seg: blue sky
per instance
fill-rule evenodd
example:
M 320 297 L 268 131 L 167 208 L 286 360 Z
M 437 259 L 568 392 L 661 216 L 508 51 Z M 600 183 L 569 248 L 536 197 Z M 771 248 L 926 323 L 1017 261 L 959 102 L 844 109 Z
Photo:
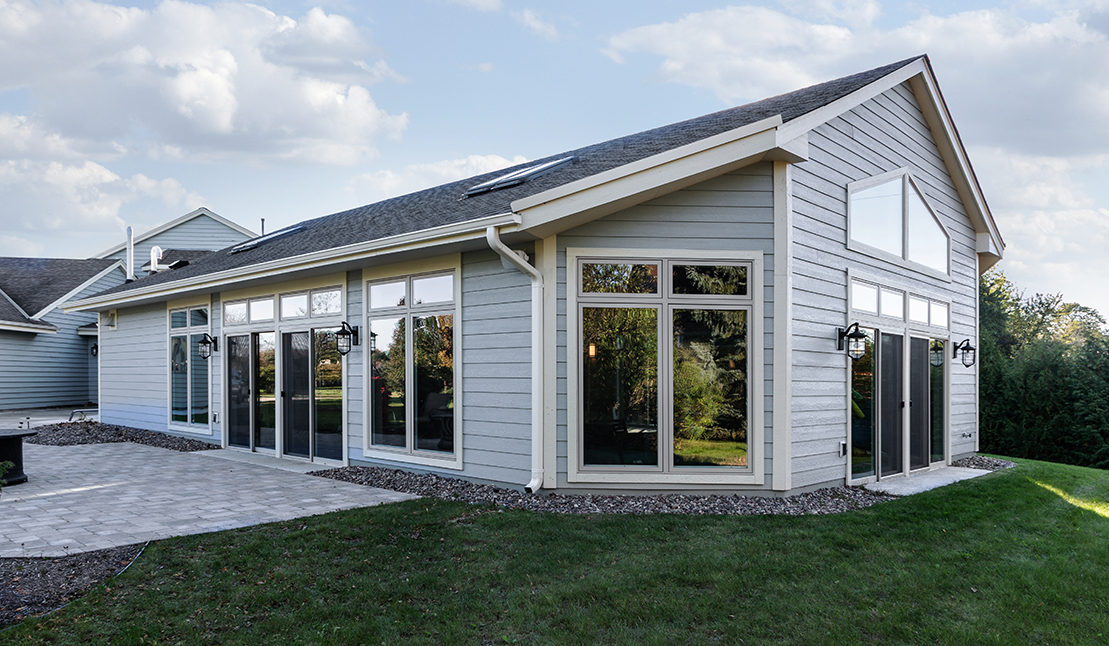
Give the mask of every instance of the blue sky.
M 268 229 L 687 118 L 927 52 L 1008 247 L 1002 269 L 1027 292 L 1056 292 L 1109 315 L 1109 152 L 1109 2 L 879 2 L 875 0 L 783 0 L 741 4 L 688 0 L 679 2 L 463 0 L 384 2 L 32 2 L 0 1 L 0 255 L 84 257 L 120 242 L 127 224 L 143 231 L 203 205 L 253 230 L 264 216 Z

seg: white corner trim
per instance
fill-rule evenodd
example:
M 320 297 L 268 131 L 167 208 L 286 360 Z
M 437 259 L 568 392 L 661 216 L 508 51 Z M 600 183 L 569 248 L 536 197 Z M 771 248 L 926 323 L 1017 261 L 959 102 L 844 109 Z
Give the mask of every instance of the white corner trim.
M 109 266 L 45 307 L 40 311 L 30 318 L 38 319 L 45 315 L 63 303 L 67 302 L 71 298 L 75 296 L 88 287 L 103 278 L 114 270 L 123 266 L 124 261 L 120 260 L 114 264 Z
M 775 162 L 773 179 L 774 209 L 774 277 L 773 420 L 772 427 L 773 447 L 772 488 L 777 491 L 788 491 L 792 486 L 792 262 L 793 203 L 792 198 L 792 165 L 784 162 Z

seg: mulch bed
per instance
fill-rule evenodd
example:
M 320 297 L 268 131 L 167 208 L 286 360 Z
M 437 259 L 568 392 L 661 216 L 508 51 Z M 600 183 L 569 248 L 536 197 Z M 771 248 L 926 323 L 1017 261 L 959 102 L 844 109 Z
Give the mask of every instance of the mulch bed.
M 20 622 L 24 619 L 57 609 L 82 596 L 99 583 L 118 574 L 134 560 L 144 545 L 131 545 L 55 558 L 0 558 L 0 627 Z

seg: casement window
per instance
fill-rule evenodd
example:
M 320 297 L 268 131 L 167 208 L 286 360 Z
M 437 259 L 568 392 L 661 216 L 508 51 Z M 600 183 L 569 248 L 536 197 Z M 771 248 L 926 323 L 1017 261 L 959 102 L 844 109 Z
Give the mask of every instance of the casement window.
M 454 351 L 456 342 L 457 270 L 369 280 L 366 291 L 369 333 L 362 338 L 369 347 L 369 396 L 366 452 L 379 451 L 407 461 L 456 461 L 459 452 L 456 389 L 459 377 L 455 370 Z
M 732 258 L 690 257 L 589 256 L 583 248 L 580 256 L 567 252 L 576 312 L 568 356 L 575 372 L 573 416 L 574 476 L 578 481 L 618 481 L 623 477 L 644 482 L 680 481 L 687 475 L 701 482 L 732 481 L 730 476 L 752 477 L 756 471 L 758 438 L 762 436 L 755 416 L 755 370 L 762 352 L 756 331 L 760 262 Z
M 199 351 L 200 342 L 209 331 L 209 310 L 205 307 L 170 310 L 169 315 L 170 421 L 171 425 L 206 429 L 209 424 L 209 359 L 202 358 Z
M 919 267 L 948 276 L 950 261 L 950 236 L 929 204 L 920 185 L 907 170 L 902 169 L 849 184 L 848 191 L 849 248 L 914 267 Z

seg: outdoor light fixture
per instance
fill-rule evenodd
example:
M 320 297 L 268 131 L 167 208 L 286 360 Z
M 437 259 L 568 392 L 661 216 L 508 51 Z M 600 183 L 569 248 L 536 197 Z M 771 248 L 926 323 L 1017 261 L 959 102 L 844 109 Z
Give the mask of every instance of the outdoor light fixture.
M 853 360 L 861 359 L 866 354 L 866 334 L 859 329 L 859 324 L 856 322 L 845 328 L 837 328 L 837 349 L 841 351 L 845 349 L 844 341 L 847 340 L 846 348 L 848 356 Z
M 934 340 L 931 344 L 929 355 L 930 355 L 930 364 L 934 367 L 939 367 L 943 365 L 945 360 L 944 349 L 944 345 L 942 341 Z
M 98 356 L 98 344 L 94 343 L 91 348 L 90 351 L 92 356 L 94 357 Z
M 198 343 L 198 350 L 201 358 L 207 360 L 211 355 L 213 351 L 218 351 L 218 340 L 214 338 L 209 334 L 205 333 L 202 339 Z
M 966 339 L 954 347 L 953 358 L 960 358 L 960 351 L 961 353 L 961 361 L 965 367 L 969 368 L 975 364 L 975 354 L 976 348 L 970 344 L 970 339 Z
M 596 346 L 594 343 L 590 343 L 588 347 L 588 355 L 591 359 L 596 357 Z
M 335 333 L 337 350 L 339 354 L 345 356 L 350 352 L 353 346 L 359 345 L 359 330 L 358 326 L 351 326 L 344 321 L 340 330 Z

